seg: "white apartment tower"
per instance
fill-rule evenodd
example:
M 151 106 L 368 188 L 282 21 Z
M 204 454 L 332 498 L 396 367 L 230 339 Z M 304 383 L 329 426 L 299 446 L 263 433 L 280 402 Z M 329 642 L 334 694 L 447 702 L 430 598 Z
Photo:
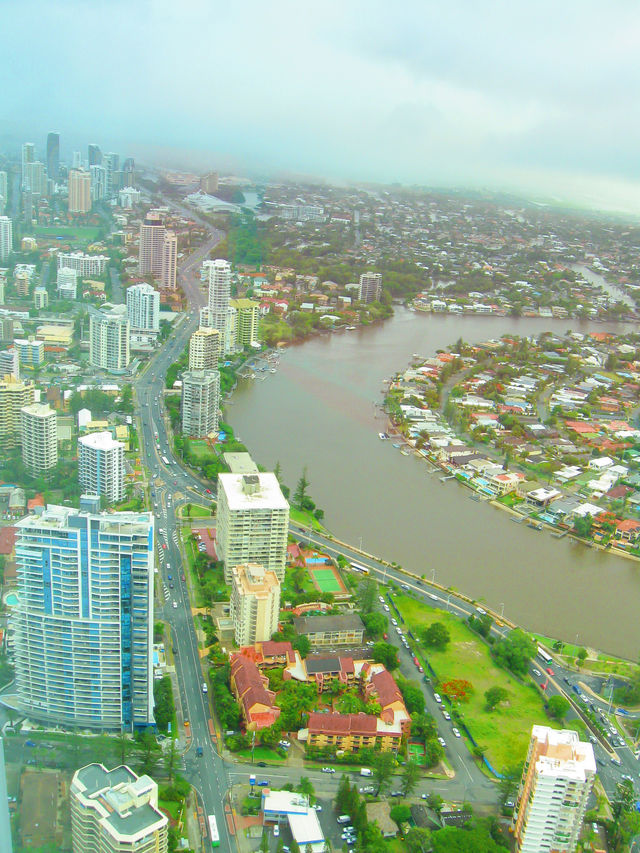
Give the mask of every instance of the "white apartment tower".
M 263 566 L 255 562 L 232 567 L 231 578 L 230 613 L 234 628 L 236 644 L 242 646 L 270 640 L 272 636 L 278 629 L 280 601 L 280 582 L 273 571 L 266 571 Z
M 172 231 L 166 231 L 162 247 L 161 270 L 161 281 L 163 289 L 176 290 L 177 286 L 177 235 Z
M 0 351 L 0 377 L 11 375 L 17 381 L 20 377 L 18 349 L 12 348 L 6 350 Z
M 571 853 L 575 850 L 596 772 L 596 765 L 592 744 L 579 741 L 579 735 L 573 730 L 555 730 L 545 726 L 534 726 L 518 794 L 512 825 L 518 853 Z
M 13 250 L 13 235 L 12 220 L 6 216 L 0 216 L 0 262 L 5 262 Z
M 0 444 L 3 448 L 14 447 L 21 439 L 21 412 L 22 408 L 31 404 L 35 401 L 35 389 L 33 383 L 27 380 L 19 380 L 10 375 L 0 376 Z
M 181 413 L 182 417 L 182 431 L 184 435 L 195 437 L 204 437 L 218 432 L 220 397 L 220 374 L 217 370 L 190 370 L 183 373 L 182 382 Z
M 284 579 L 289 518 L 289 504 L 283 495 L 274 473 L 237 474 L 223 473 L 218 475 L 217 538 L 216 546 L 218 555 L 224 562 L 225 582 L 230 585 L 233 567 L 250 562 L 258 563 L 268 571 L 273 572 L 281 583 Z
M 106 181 L 107 175 L 106 170 L 102 165 L 89 165 L 91 200 L 94 201 L 98 201 L 106 197 Z
M 31 474 L 36 476 L 55 467 L 58 461 L 57 446 L 57 414 L 48 404 L 35 403 L 21 408 L 21 432 L 22 458 L 25 465 Z
M 17 704 L 25 715 L 51 725 L 113 731 L 143 729 L 153 724 L 153 633 L 154 521 L 152 513 L 139 512 L 97 513 L 83 506 L 95 504 L 95 496 L 81 498 L 81 509 L 50 505 L 17 522 L 16 560 L 19 604 L 16 610 L 15 669 Z
M 90 311 L 90 348 L 89 361 L 92 366 L 111 371 L 118 372 L 124 371 L 129 363 L 129 324 L 126 306 L 118 305 L 108 310 Z
M 379 300 L 382 292 L 382 277 L 380 273 L 369 272 L 361 274 L 359 284 L 359 301 L 366 304 Z
M 220 336 L 218 330 L 208 327 L 202 327 L 195 331 L 192 335 L 189 342 L 189 370 L 217 370 L 220 353 Z
M 73 853 L 168 853 L 168 818 L 158 808 L 158 785 L 147 775 L 139 777 L 125 764 L 109 771 L 101 764 L 92 764 L 75 772 L 70 789 L 72 842 Z
M 66 267 L 58 268 L 57 275 L 57 293 L 61 299 L 69 299 L 75 301 L 77 297 L 77 286 L 78 274 L 76 270 Z
M 142 283 L 128 288 L 126 293 L 127 313 L 131 330 L 137 330 L 149 332 L 159 332 L 159 317 L 160 295 L 152 286 L 146 283 Z
M 35 147 L 33 143 L 27 142 L 22 145 L 21 165 L 22 165 L 21 177 L 22 187 L 24 189 L 30 189 L 27 183 L 27 179 L 26 175 L 27 169 L 26 170 L 27 164 L 35 162 Z
M 229 352 L 231 348 L 231 343 L 229 339 L 229 306 L 231 287 L 231 266 L 227 261 L 220 259 L 205 261 L 203 265 L 204 278 L 208 283 L 208 316 L 207 325 L 218 330 L 220 337 L 223 352 Z
M 124 445 L 120 442 L 114 440 L 110 432 L 105 431 L 82 436 L 78 441 L 79 475 L 80 485 L 85 493 L 105 496 L 109 502 L 118 502 L 124 498 Z
M 5 208 L 7 200 L 7 171 L 0 171 L 0 214 L 4 213 Z

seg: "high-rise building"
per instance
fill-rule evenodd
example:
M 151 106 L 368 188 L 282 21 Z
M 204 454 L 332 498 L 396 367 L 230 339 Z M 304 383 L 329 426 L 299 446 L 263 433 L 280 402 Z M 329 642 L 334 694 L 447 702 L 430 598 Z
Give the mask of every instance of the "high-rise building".
M 67 267 L 63 267 L 57 269 L 57 292 L 60 298 L 74 300 L 77 298 L 77 284 L 78 274 L 76 270 Z
M 35 148 L 34 144 L 29 142 L 22 145 L 21 164 L 22 169 L 21 172 L 21 185 L 23 189 L 28 188 L 25 183 L 25 169 L 26 165 L 35 161 Z
M 109 771 L 101 764 L 91 764 L 77 771 L 74 775 L 70 789 L 72 842 L 73 853 L 168 853 L 168 817 L 158 809 L 158 786 L 148 775 L 138 777 L 126 764 Z
M 107 198 L 113 197 L 120 188 L 120 178 L 119 155 L 112 152 L 104 155 L 102 163 L 106 170 L 106 192 Z
M 17 380 L 20 376 L 19 371 L 19 359 L 17 350 L 14 348 L 0 351 L 0 377 L 11 376 Z
M 82 169 L 83 165 L 82 160 L 82 155 L 80 151 L 74 151 L 72 155 L 72 168 L 77 170 Z
M 118 203 L 121 208 L 129 210 L 140 204 L 141 196 L 141 191 L 130 186 L 126 186 L 118 192 Z
M 280 582 L 273 571 L 265 571 L 264 566 L 254 563 L 231 567 L 231 580 L 230 615 L 233 623 L 236 643 L 241 646 L 270 640 L 272 636 L 278 629 L 280 598 Z
M 159 317 L 160 295 L 152 286 L 146 283 L 142 283 L 128 288 L 126 294 L 127 313 L 131 330 L 139 330 L 149 332 L 159 332 Z
M 211 327 L 219 331 L 223 352 L 229 352 L 231 348 L 228 331 L 230 326 L 228 317 L 231 285 L 231 266 L 227 261 L 220 259 L 210 261 L 204 261 L 203 266 L 205 278 L 208 283 L 208 321 Z
M 89 331 L 90 341 L 89 361 L 92 366 L 111 371 L 123 371 L 128 366 L 130 357 L 129 344 L 129 325 L 126 306 L 119 305 L 105 310 L 90 310 L 90 327 Z
M 367 304 L 380 299 L 382 288 L 382 277 L 380 273 L 369 272 L 361 274 L 359 284 L 359 293 L 358 297 L 360 302 Z
M 177 235 L 172 231 L 166 230 L 162 247 L 161 280 L 163 289 L 176 290 L 177 284 Z
M 24 189 L 30 191 L 34 197 L 46 197 L 48 192 L 47 176 L 44 163 L 38 161 L 25 163 L 24 180 Z
M 218 475 L 217 538 L 216 547 L 219 558 L 224 561 L 225 580 L 228 585 L 231 580 L 231 570 L 235 566 L 250 562 L 260 563 L 267 571 L 273 571 L 281 583 L 284 578 L 289 518 L 289 505 L 281 491 L 277 478 L 274 473 L 241 474 L 223 473 Z
M 234 345 L 234 350 L 241 350 L 246 347 L 254 347 L 259 345 L 259 337 L 258 333 L 259 327 L 260 310 L 259 303 L 249 299 L 243 298 L 242 299 L 230 300 L 230 307 L 236 309 Z
M 137 512 L 97 513 L 84 508 L 95 504 L 94 495 L 81 500 L 81 509 L 51 505 L 17 522 L 16 562 L 19 605 L 17 609 L 15 647 L 15 674 L 18 705 L 25 715 L 51 725 L 119 731 L 143 728 L 153 724 L 153 634 L 154 522 L 152 513 Z
M 57 444 L 57 419 L 56 412 L 47 404 L 36 403 L 23 407 L 21 411 L 21 430 L 22 458 L 25 465 L 32 475 L 36 476 L 55 467 L 58 461 Z
M 39 286 L 34 289 L 34 306 L 36 310 L 40 310 L 44 309 L 48 307 L 49 301 L 48 293 L 46 287 Z
M 200 180 L 200 189 L 207 194 L 216 193 L 218 190 L 219 181 L 217 172 L 213 171 L 203 176 Z
M 0 262 L 6 261 L 9 256 L 13 251 L 13 231 L 12 220 L 6 216 L 0 216 Z
M 12 851 L 13 850 L 9 810 L 9 797 L 7 793 L 7 782 L 4 753 L 3 739 L 0 737 L 0 850 Z
M 78 466 L 80 484 L 84 492 L 90 494 L 102 495 L 110 502 L 114 503 L 120 501 L 124 498 L 124 445 L 120 442 L 114 440 L 110 432 L 104 431 L 83 436 L 78 439 Z
M 38 367 L 44 363 L 44 341 L 40 340 L 26 339 L 16 339 L 12 343 L 18 355 L 20 367 Z
M 102 153 L 100 147 L 96 144 L 88 144 L 88 166 L 90 167 L 96 165 L 102 165 Z
M 4 213 L 5 208 L 8 198 L 8 194 L 7 171 L 0 171 L 0 214 Z
M 55 132 L 50 132 L 47 137 L 46 159 L 48 177 L 57 182 L 59 176 L 60 138 L 60 134 Z
M 136 176 L 135 173 L 135 162 L 133 158 L 129 157 L 124 160 L 121 173 L 122 177 L 122 187 L 135 187 Z
M 579 741 L 579 735 L 573 730 L 555 730 L 548 727 L 534 725 L 520 785 L 512 824 L 517 853 L 571 853 L 575 850 L 587 804 L 597 771 L 592 744 Z
M 139 271 L 140 275 L 151 274 L 158 278 L 162 275 L 163 248 L 165 236 L 165 228 L 163 220 L 159 213 L 150 210 L 141 225 L 139 239 Z
M 69 171 L 68 186 L 68 205 L 69 213 L 85 214 L 91 210 L 91 177 L 89 172 L 78 169 L 73 169 Z
M 33 403 L 35 398 L 35 391 L 33 383 L 27 380 L 18 380 L 10 375 L 6 375 L 0 379 L 0 444 L 3 448 L 14 447 L 20 441 L 21 417 L 22 408 Z
M 89 166 L 90 181 L 91 197 L 92 201 L 98 201 L 106 197 L 106 169 L 100 165 L 94 164 Z
M 192 334 L 189 344 L 189 370 L 212 370 L 217 369 L 220 353 L 220 336 L 218 330 L 211 328 L 204 327 L 197 330 Z
M 195 437 L 204 437 L 218 432 L 220 397 L 220 374 L 217 370 L 193 370 L 185 371 L 182 377 L 181 413 L 182 419 L 182 431 L 185 435 Z
M 98 255 L 86 254 L 79 252 L 59 252 L 57 256 L 58 260 L 58 269 L 65 267 L 76 271 L 81 278 L 95 276 L 99 276 L 103 274 L 109 261 L 109 257 L 104 255 Z

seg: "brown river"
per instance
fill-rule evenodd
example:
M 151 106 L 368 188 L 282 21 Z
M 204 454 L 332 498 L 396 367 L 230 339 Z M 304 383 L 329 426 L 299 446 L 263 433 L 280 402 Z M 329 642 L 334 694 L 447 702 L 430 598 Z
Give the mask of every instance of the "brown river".
M 462 338 L 471 343 L 511 333 L 526 335 L 549 331 L 622 329 L 613 325 L 582 326 L 575 320 L 550 321 L 526 318 L 429 315 L 397 308 L 395 316 L 383 325 L 323 336 L 284 351 L 276 373 L 257 374 L 266 378 L 242 381 L 230 401 L 227 417 L 258 463 L 270 469 L 280 460 L 285 482 L 293 489 L 306 465 L 312 499 L 325 510 L 325 523 L 335 536 L 409 569 L 464 592 L 529 629 L 636 659 L 640 650 L 638 619 L 640 599 L 640 563 L 616 557 L 513 523 L 507 513 L 470 499 L 468 490 L 453 481 L 442 483 L 439 474 L 428 474 L 428 464 L 412 456 L 404 456 L 388 442 L 378 438 L 386 423 L 376 405 L 382 401 L 383 380 L 407 366 L 413 353 L 429 356 Z

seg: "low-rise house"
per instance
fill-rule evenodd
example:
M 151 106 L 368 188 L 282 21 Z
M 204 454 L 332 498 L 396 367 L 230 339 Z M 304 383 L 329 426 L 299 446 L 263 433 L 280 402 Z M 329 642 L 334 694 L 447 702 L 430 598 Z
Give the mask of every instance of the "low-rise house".
M 384 838 L 394 838 L 398 832 L 398 825 L 390 816 L 391 802 L 386 801 L 370 802 L 366 804 L 366 813 L 368 822 L 372 823 L 376 822 Z
M 625 519 L 616 522 L 615 528 L 615 538 L 625 542 L 636 543 L 640 537 L 640 522 L 630 519 Z
M 293 621 L 294 627 L 297 634 L 307 636 L 312 646 L 318 647 L 349 646 L 362 643 L 364 635 L 364 624 L 358 614 L 346 614 L 335 616 L 326 615 L 307 617 L 295 617 Z
M 562 492 L 556 489 L 540 487 L 538 487 L 526 493 L 526 501 L 529 505 L 540 508 L 544 507 L 548 507 L 551 502 L 556 500 L 562 496 Z
M 323 692 L 336 681 L 344 687 L 348 688 L 356 685 L 357 681 L 356 670 L 353 659 L 349 657 L 327 657 L 320 655 L 310 655 L 303 661 L 306 670 L 307 680 L 316 684 L 319 693 Z
M 296 654 L 290 642 L 286 641 L 271 641 L 256 642 L 253 646 L 245 646 L 240 649 L 240 654 L 252 660 L 260 670 L 276 667 L 292 665 L 296 663 Z
M 386 724 L 378 717 L 363 713 L 355 714 L 321 713 L 311 712 L 306 728 L 298 733 L 298 740 L 306 740 L 310 747 L 332 747 L 336 750 L 351 752 L 366 748 L 372 749 L 378 746 L 383 751 L 398 750 L 402 737 L 402 730 Z
M 241 654 L 234 654 L 231 658 L 231 688 L 240 706 L 247 730 L 252 731 L 268 728 L 277 720 L 280 714 L 280 710 L 274 703 L 275 693 L 267 688 L 268 682 L 267 677 L 262 675 L 253 661 Z

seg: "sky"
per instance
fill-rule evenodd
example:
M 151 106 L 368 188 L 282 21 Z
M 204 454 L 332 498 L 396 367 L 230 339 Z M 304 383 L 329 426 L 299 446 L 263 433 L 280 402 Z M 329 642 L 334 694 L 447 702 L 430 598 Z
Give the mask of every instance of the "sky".
M 634 0 L 474 0 L 402 1 L 230 0 L 0 0 L 3 34 L 0 145 L 8 138 L 34 141 L 42 157 L 47 130 L 61 131 L 63 160 L 90 141 L 121 154 L 172 165 L 255 174 L 306 174 L 338 181 L 366 181 L 515 190 L 540 198 L 558 199 L 640 213 L 640 5 Z

